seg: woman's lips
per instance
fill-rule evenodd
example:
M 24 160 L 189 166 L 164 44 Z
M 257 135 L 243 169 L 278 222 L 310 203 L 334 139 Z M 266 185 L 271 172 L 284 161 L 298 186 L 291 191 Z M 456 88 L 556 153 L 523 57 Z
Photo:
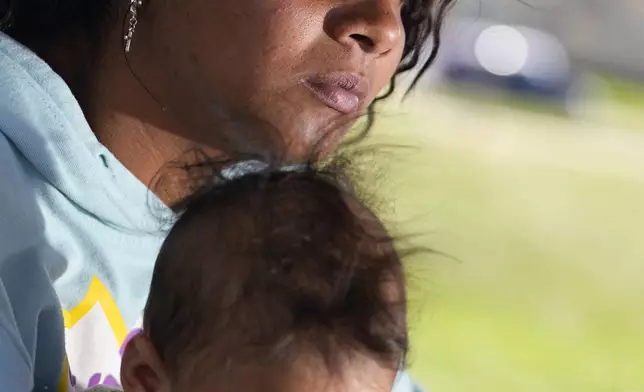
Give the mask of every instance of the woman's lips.
M 345 114 L 357 112 L 361 107 L 362 102 L 368 96 L 370 87 L 367 80 L 357 75 L 349 73 L 331 73 L 333 74 L 318 75 L 304 79 L 304 85 L 321 101 L 329 107 Z

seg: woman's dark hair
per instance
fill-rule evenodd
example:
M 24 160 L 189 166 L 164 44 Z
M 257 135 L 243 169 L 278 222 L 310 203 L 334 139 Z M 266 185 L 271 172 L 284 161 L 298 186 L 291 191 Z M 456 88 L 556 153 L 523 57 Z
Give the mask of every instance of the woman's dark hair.
M 92 48 L 100 47 L 105 25 L 118 16 L 119 7 L 115 0 L 0 0 L 0 29 L 24 44 L 40 46 L 70 35 L 86 35 L 90 40 Z M 388 92 L 380 100 L 390 95 L 395 87 L 396 76 L 420 65 L 418 73 L 412 83 L 410 90 L 435 58 L 440 42 L 440 29 L 447 10 L 455 0 L 403 0 L 404 4 L 402 10 L 402 17 L 406 38 L 402 60 Z M 430 36 L 433 37 L 431 54 L 427 60 L 423 60 L 423 49 Z
M 401 254 L 380 221 L 360 200 L 340 168 L 345 165 L 301 165 L 285 169 L 266 165 L 264 169 L 231 177 L 223 176 L 227 163 L 211 161 L 202 163 L 200 170 L 209 165 L 211 173 L 219 173 L 174 207 L 179 216 L 163 246 L 156 264 L 144 317 L 144 329 L 174 378 L 186 377 L 179 369 L 201 359 L 210 367 L 231 370 L 238 366 L 276 364 L 287 367 L 303 355 L 318 359 L 332 373 L 341 372 L 345 361 L 361 354 L 394 371 L 404 364 L 408 346 L 406 323 L 406 302 Z M 197 373 L 187 377 L 200 377 L 204 374 L 197 363 Z
M 386 99 L 392 95 L 396 88 L 398 77 L 404 73 L 418 67 L 417 72 L 405 93 L 409 93 L 416 85 L 425 72 L 433 63 L 437 57 L 441 41 L 441 29 L 447 13 L 456 0 L 403 0 L 404 4 L 401 12 L 403 24 L 406 36 L 402 59 L 392 79 L 386 92 L 375 100 L 368 108 L 366 125 L 354 140 L 360 140 L 367 136 L 375 121 L 375 107 L 381 101 Z M 425 47 L 430 37 L 432 38 L 431 50 L 427 59 L 423 59 Z
M 20 42 L 28 46 L 42 47 L 52 42 L 57 42 L 63 38 L 78 35 L 85 35 L 91 43 L 90 47 L 100 47 L 105 27 L 109 21 L 116 17 L 118 13 L 116 0 L 0 0 L 0 29 Z

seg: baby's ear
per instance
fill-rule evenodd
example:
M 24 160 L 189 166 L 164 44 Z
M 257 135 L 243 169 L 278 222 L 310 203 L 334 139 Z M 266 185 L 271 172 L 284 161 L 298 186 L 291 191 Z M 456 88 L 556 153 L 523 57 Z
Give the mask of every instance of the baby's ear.
M 145 333 L 141 333 L 129 341 L 125 349 L 122 360 L 121 369 L 121 382 L 125 392 L 170 392 L 170 383 L 166 372 L 158 353 Z

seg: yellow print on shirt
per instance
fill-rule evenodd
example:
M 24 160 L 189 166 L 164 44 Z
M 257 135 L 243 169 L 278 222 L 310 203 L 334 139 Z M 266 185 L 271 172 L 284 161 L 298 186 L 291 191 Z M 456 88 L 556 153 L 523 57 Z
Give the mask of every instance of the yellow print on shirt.
M 110 292 L 97 277 L 93 277 L 86 294 L 79 304 L 69 311 L 63 311 L 64 323 L 66 331 L 66 348 L 67 358 L 65 362 L 62 376 L 58 388 L 58 392 L 72 392 L 77 386 L 81 388 L 91 387 L 97 384 L 119 386 L 118 382 L 122 350 L 128 338 L 128 330 L 120 311 Z
M 70 329 L 90 311 L 96 304 L 100 304 L 118 341 L 122 343 L 126 338 L 128 331 L 120 312 L 109 291 L 95 275 L 92 279 L 86 295 L 76 307 L 69 311 L 63 310 L 64 323 L 66 329 Z

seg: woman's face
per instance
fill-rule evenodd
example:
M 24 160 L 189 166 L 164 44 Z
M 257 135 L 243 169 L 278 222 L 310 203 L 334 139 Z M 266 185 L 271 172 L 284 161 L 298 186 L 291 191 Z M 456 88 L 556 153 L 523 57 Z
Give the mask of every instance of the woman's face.
M 206 145 L 214 145 L 214 133 L 227 121 L 235 122 L 250 119 L 268 126 L 233 127 L 226 137 L 229 143 L 240 148 L 266 141 L 267 135 L 258 135 L 274 128 L 286 145 L 290 156 L 306 156 L 331 129 L 346 130 L 351 120 L 366 109 L 378 92 L 386 86 L 399 64 L 405 39 L 400 13 L 403 0 L 144 0 L 128 59 L 133 71 L 158 102 L 171 114 L 180 118 L 177 124 L 187 124 L 171 132 Z M 336 141 L 342 132 L 333 132 L 328 141 Z

